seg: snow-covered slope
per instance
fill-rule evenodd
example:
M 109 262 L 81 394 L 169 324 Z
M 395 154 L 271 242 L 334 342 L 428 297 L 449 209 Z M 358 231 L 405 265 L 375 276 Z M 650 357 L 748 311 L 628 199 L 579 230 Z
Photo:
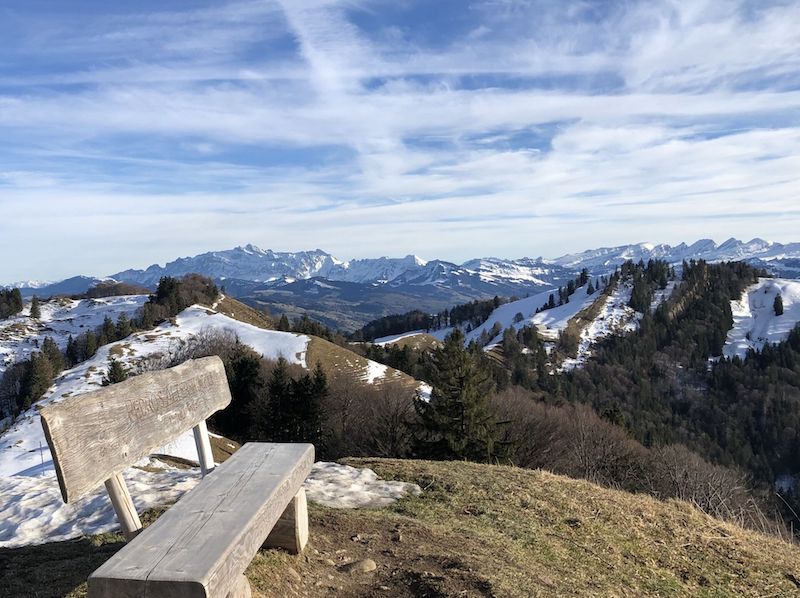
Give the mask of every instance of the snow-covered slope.
M 268 282 L 288 278 L 294 279 L 320 276 L 325 277 L 340 262 L 322 250 L 295 252 L 273 252 L 249 244 L 229 250 L 210 252 L 191 257 L 184 257 L 168 263 L 164 267 L 154 264 L 144 270 L 128 270 L 112 275 L 113 279 L 145 285 L 154 286 L 162 276 L 172 276 L 177 277 L 192 273 L 199 273 L 218 279 L 229 278 Z
M 129 269 L 112 275 L 112 279 L 153 287 L 161 276 L 180 276 L 195 272 L 221 280 L 240 281 L 275 284 L 318 277 L 336 281 L 364 284 L 425 285 L 436 284 L 456 288 L 470 285 L 491 294 L 492 284 L 502 289 L 507 287 L 556 286 L 573 277 L 576 272 L 586 267 L 593 275 L 607 273 L 628 260 L 660 259 L 679 265 L 683 260 L 700 259 L 711 261 L 745 260 L 768 267 L 773 272 L 791 273 L 799 270 L 789 262 L 800 260 L 800 243 L 781 244 L 756 238 L 746 242 L 731 238 L 720 244 L 707 238 L 690 244 L 682 243 L 676 245 L 643 243 L 597 248 L 553 258 L 532 258 L 510 259 L 488 257 L 469 260 L 461 264 L 440 260 L 427 261 L 413 255 L 397 258 L 385 257 L 347 260 L 341 260 L 320 249 L 295 252 L 279 252 L 261 249 L 253 244 L 177 259 L 162 266 L 155 264 L 144 270 Z M 82 292 L 99 280 L 83 277 L 44 286 L 40 294 L 73 293 Z M 33 293 L 35 289 L 27 287 L 26 292 Z
M 536 259 L 524 258 L 516 260 L 508 260 L 491 257 L 471 260 L 464 263 L 462 267 L 469 271 L 477 273 L 484 282 L 529 282 L 544 286 L 553 283 L 553 277 L 563 276 L 563 272 L 546 263 L 540 258 Z
M 745 357 L 749 349 L 761 350 L 766 343 L 776 343 L 785 340 L 789 333 L 800 321 L 800 281 L 795 280 L 763 278 L 746 289 L 741 299 L 731 303 L 734 321 L 733 328 L 729 331 L 723 351 L 723 355 L 730 358 L 734 356 Z M 773 308 L 775 299 L 778 292 L 782 296 L 784 307 L 784 315 L 776 316 Z
M 99 491 L 73 505 L 64 505 L 61 500 L 50 454 L 36 408 L 31 408 L 19 416 L 0 437 L 0 546 L 17 546 L 35 542 L 60 540 L 116 528 L 116 522 L 106 496 Z M 63 373 L 48 391 L 39 406 L 100 388 L 111 356 L 135 372 L 148 361 L 157 366 L 165 362 L 194 338 L 210 332 L 228 332 L 267 358 L 285 357 L 289 362 L 305 366 L 310 336 L 264 329 L 235 319 L 203 306 L 192 306 L 180 313 L 172 323 L 166 322 L 154 330 L 135 333 L 123 340 L 101 347 L 94 357 Z M 369 474 L 328 464 L 316 467 L 318 478 L 310 484 L 315 491 L 308 496 L 338 506 L 368 506 L 382 504 L 412 489 L 406 485 L 378 484 Z M 126 470 L 124 474 L 138 508 L 143 509 L 173 501 L 200 480 L 197 470 L 175 471 L 157 461 L 148 460 L 147 465 L 161 467 L 163 471 L 144 471 L 134 468 Z M 62 333 L 98 324 L 112 308 L 133 307 L 141 303 L 141 298 L 110 298 L 91 302 L 60 301 L 42 304 L 43 319 Z M 188 431 L 160 450 L 155 453 L 197 461 L 192 431 Z M 367 383 L 374 383 L 386 376 L 388 367 L 363 359 L 366 364 L 364 378 Z M 24 336 L 24 329 L 35 339 L 39 333 L 38 326 L 17 329 L 16 345 L 33 346 Z M 340 485 L 354 475 L 364 483 L 356 487 L 345 488 Z
M 553 290 L 549 290 L 532 296 L 502 305 L 494 310 L 486 321 L 466 335 L 467 342 L 479 339 L 484 331 L 489 332 L 498 323 L 503 331 L 511 326 L 519 330 L 525 326 L 535 325 L 544 338 L 548 340 L 554 340 L 558 337 L 558 333 L 566 327 L 569 320 L 600 297 L 599 291 L 588 296 L 586 286 L 578 288 L 570 298 L 569 303 L 536 313 L 537 309 L 542 307 L 548 300 Z M 489 346 L 500 341 L 502 337 L 502 332 L 490 341 Z M 517 314 L 522 314 L 521 320 Z
M 193 306 L 178 314 L 175 325 L 166 322 L 154 330 L 136 333 L 123 340 L 101 347 L 94 357 L 63 373 L 38 405 L 61 400 L 99 388 L 108 368 L 109 357 L 113 356 L 129 368 L 137 371 L 146 358 L 156 359 L 168 356 L 178 351 L 192 338 L 207 331 L 228 331 L 266 357 L 275 359 L 282 356 L 292 363 L 305 365 L 305 354 L 310 337 L 290 333 L 266 330 L 244 323 L 201 306 Z M 13 425 L 0 436 L 0 477 L 22 475 L 38 475 L 44 472 L 52 472 L 52 461 L 44 437 L 37 408 L 32 408 L 19 416 Z M 158 452 L 193 460 L 195 456 L 191 432 L 187 432 L 181 439 Z
M 63 350 L 70 335 L 75 336 L 100 326 L 105 318 L 110 317 L 115 323 L 122 313 L 132 316 L 147 300 L 147 296 L 136 295 L 82 300 L 56 299 L 41 303 L 41 319 L 35 320 L 30 318 L 30 303 L 28 303 L 22 313 L 14 317 L 0 321 L 0 375 L 12 364 L 18 360 L 28 358 L 31 352 L 38 350 L 43 340 L 49 335 Z
M 598 316 L 594 319 L 582 330 L 576 357 L 565 359 L 560 366 L 562 370 L 568 370 L 580 366 L 592 355 L 592 346 L 602 339 L 615 334 L 625 334 L 636 330 L 642 317 L 632 308 L 628 305 L 630 301 L 633 287 L 630 281 L 621 281 L 610 294 L 601 298 L 602 304 Z M 668 295 L 666 290 L 654 299 L 653 309 Z
M 702 259 L 709 262 L 751 260 L 782 260 L 800 257 L 800 243 L 781 244 L 756 238 L 746 242 L 731 238 L 720 244 L 708 239 L 702 239 L 690 245 L 684 243 L 674 246 L 662 244 L 643 243 L 594 249 L 574 254 L 570 254 L 548 261 L 554 264 L 577 269 L 586 268 L 593 273 L 615 268 L 628 260 L 638 261 L 642 260 L 646 262 L 650 259 L 660 259 L 675 264 L 680 264 L 683 260 Z

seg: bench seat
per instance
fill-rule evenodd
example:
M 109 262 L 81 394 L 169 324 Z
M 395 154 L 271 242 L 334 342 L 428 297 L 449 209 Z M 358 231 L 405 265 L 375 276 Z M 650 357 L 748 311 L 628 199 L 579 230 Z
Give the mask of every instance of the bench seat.
M 88 581 L 90 598 L 219 598 L 249 594 L 249 587 L 243 577 L 245 569 L 300 491 L 314 461 L 314 447 L 310 444 L 247 443 L 148 527 L 92 574 Z

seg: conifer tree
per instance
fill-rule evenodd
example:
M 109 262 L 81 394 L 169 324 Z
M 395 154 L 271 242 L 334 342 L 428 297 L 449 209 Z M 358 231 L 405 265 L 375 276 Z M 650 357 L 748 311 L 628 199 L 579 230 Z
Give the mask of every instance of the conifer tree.
M 52 366 L 49 360 L 39 352 L 36 352 L 31 355 L 30 362 L 26 377 L 23 383 L 25 391 L 23 397 L 23 408 L 26 409 L 39 400 L 52 383 L 54 376 Z
M 264 426 L 264 432 L 269 439 L 275 441 L 285 441 L 291 437 L 293 401 L 293 387 L 291 378 L 288 371 L 288 361 L 280 356 L 267 384 L 269 402 L 267 411 L 270 424 Z
M 776 316 L 780 316 L 784 314 L 784 306 L 781 294 L 779 292 L 775 298 L 773 306 L 774 311 Z
M 44 339 L 42 347 L 42 355 L 49 360 L 52 366 L 53 373 L 56 374 L 63 370 L 65 365 L 64 361 L 64 357 L 54 340 L 49 336 Z
M 72 336 L 73 335 L 69 335 L 65 352 L 67 366 L 71 367 L 79 363 L 80 359 L 80 353 L 78 344 Z
M 106 316 L 104 319 L 101 329 L 101 336 L 105 338 L 105 342 L 101 342 L 99 343 L 101 346 L 109 342 L 113 342 L 116 338 L 116 327 L 110 317 Z
M 125 338 L 132 333 L 132 326 L 129 318 L 127 314 L 123 312 L 119 315 L 116 326 L 116 338 L 121 339 Z
M 433 388 L 430 400 L 426 401 L 418 397 L 415 402 L 415 407 L 420 420 L 420 433 L 416 439 L 416 451 L 419 456 L 440 459 L 467 459 L 486 462 L 494 459 L 496 435 L 495 423 L 489 408 L 489 398 L 492 391 L 492 383 L 488 375 L 481 369 L 478 358 L 464 348 L 464 334 L 456 328 L 446 339 L 443 346 L 435 350 L 431 358 L 431 380 Z
M 37 296 L 33 296 L 30 309 L 30 317 L 37 320 L 41 318 L 40 302 Z
M 285 331 L 287 332 L 291 330 L 291 325 L 286 314 L 282 314 L 281 318 L 280 318 L 277 326 L 277 330 L 281 331 Z
M 105 386 L 122 382 L 128 378 L 128 372 L 121 362 L 111 357 L 109 361 L 108 372 L 101 382 Z
M 89 330 L 86 334 L 85 353 L 84 357 L 87 359 L 95 355 L 97 351 L 98 347 L 98 339 L 95 333 Z

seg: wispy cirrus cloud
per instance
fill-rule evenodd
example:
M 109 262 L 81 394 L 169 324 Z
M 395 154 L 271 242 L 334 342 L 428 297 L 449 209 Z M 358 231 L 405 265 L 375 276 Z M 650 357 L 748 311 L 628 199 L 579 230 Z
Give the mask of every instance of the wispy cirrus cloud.
M 794 2 L 708 1 L 688 3 L 667 0 L 632 2 L 486 0 L 471 2 L 383 2 L 376 0 L 262 0 L 220 3 L 147 2 L 121 6 L 87 2 L 69 10 L 57 1 L 35 11 L 22 1 L 5 6 L 0 28 L 0 252 L 8 256 L 30 238 L 42 239 L 25 259 L 0 261 L 0 280 L 65 276 L 78 271 L 101 274 L 189 253 L 251 241 L 279 249 L 326 248 L 345 257 L 413 252 L 458 260 L 479 254 L 552 255 L 596 245 L 648 240 L 672 242 L 703 236 L 760 236 L 792 241 L 799 221 L 800 156 L 800 7 Z M 67 262 L 45 259 L 59 246 L 83 247 Z

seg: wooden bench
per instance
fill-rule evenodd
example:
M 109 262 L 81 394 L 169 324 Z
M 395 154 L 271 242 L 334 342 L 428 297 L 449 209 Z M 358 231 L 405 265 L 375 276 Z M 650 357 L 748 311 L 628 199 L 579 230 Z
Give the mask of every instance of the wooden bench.
M 309 444 L 248 443 L 215 470 L 205 419 L 231 402 L 224 366 L 217 356 L 188 362 L 168 370 L 143 374 L 117 384 L 43 407 L 40 413 L 64 501 L 76 501 L 104 483 L 128 544 L 89 577 L 89 598 L 168 597 L 202 597 L 237 598 L 250 596 L 250 586 L 243 573 L 261 546 L 281 547 L 298 554 L 309 539 L 305 494 L 302 485 L 313 465 L 314 447 Z M 121 472 L 188 430 L 193 429 L 203 480 L 144 531 Z

